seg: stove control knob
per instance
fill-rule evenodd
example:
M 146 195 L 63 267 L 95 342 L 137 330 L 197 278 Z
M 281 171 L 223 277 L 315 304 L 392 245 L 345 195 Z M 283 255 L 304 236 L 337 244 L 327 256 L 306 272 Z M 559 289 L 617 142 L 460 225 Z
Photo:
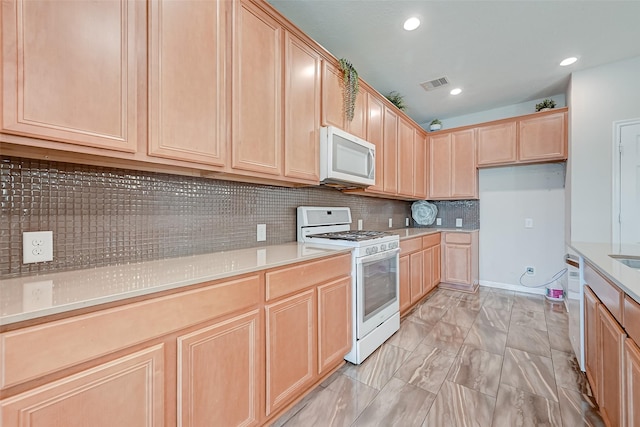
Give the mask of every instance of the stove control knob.
M 381 244 L 380 248 L 383 252 L 384 251 L 387 249 L 387 245 L 385 244 Z
M 378 247 L 376 246 L 374 246 L 370 249 L 372 249 L 372 253 L 374 253 L 374 254 L 378 252 Z
M 366 251 L 365 251 L 367 255 L 371 255 L 372 251 L 371 248 L 366 248 Z
M 394 249 L 398 247 L 398 243 L 396 242 L 392 242 L 390 243 L 389 244 L 389 249 Z

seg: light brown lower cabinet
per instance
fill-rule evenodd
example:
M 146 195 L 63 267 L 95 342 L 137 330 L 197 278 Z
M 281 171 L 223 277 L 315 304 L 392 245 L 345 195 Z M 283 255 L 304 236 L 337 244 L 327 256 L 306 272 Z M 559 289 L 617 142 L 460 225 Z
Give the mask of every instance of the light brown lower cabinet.
M 343 254 L 198 285 L 166 295 L 39 324 L 21 327 L 0 333 L 0 421 L 2 427 L 117 426 L 155 426 L 174 425 L 199 427 L 204 425 L 245 426 L 263 425 L 280 414 L 339 366 L 351 347 L 351 254 Z
M 624 425 L 631 427 L 640 427 L 640 348 L 631 338 L 626 338 L 624 348 L 624 370 L 623 375 L 624 385 L 623 394 L 626 405 L 624 413 Z
M 612 426 L 621 426 L 622 417 L 622 372 L 623 362 L 622 358 L 624 342 L 626 335 L 623 329 L 601 303 L 598 307 L 597 333 L 598 337 L 597 375 L 598 389 L 598 402 L 600 411 L 605 422 Z
M 107 362 L 1 401 L 0 405 L 2 413 L 0 424 L 5 427 L 91 426 L 95 427 L 130 426 L 164 426 L 165 374 L 164 346 L 159 344 Z
M 435 233 L 427 236 L 407 239 L 400 242 L 401 251 L 400 255 L 400 313 L 403 314 L 425 297 L 432 289 L 436 287 L 440 280 L 440 265 L 441 251 L 440 247 L 441 233 Z
M 620 324 L 609 310 L 605 300 L 615 291 L 622 292 L 618 287 L 606 279 L 589 266 L 590 271 L 584 278 L 590 280 L 584 288 L 585 364 L 586 375 L 606 426 L 640 427 L 640 350 L 633 338 L 627 335 L 637 321 L 632 311 L 624 310 L 624 324 Z M 591 284 L 595 282 L 596 286 L 592 288 Z M 629 301 L 630 305 L 638 303 Z M 624 307 L 633 310 L 633 307 Z
M 441 262 L 442 274 L 440 287 L 469 292 L 474 292 L 478 289 L 479 273 L 479 250 L 478 231 L 471 232 L 447 232 L 443 233 L 442 242 L 442 257 Z

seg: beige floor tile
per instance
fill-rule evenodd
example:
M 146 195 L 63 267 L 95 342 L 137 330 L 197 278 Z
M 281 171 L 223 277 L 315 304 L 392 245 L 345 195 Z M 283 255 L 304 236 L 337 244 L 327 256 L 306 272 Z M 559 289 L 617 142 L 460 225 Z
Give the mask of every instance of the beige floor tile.
M 423 427 L 446 427 L 469 426 L 486 427 L 490 427 L 495 404 L 495 398 L 470 389 L 461 385 L 449 381 L 445 381 L 440 390 L 426 417 Z
M 449 372 L 448 380 L 491 396 L 496 396 L 499 384 L 502 366 L 502 356 L 485 351 L 474 347 L 463 345 Z
M 446 308 L 441 308 L 428 305 L 424 304 L 420 304 L 411 314 L 408 318 L 409 319 L 415 322 L 419 322 L 427 324 L 429 327 L 433 327 L 437 323 L 447 310 Z
M 396 378 L 392 378 L 359 417 L 353 425 L 354 427 L 387 426 L 397 426 L 408 427 L 421 425 L 425 417 L 435 398 L 435 395 L 415 386 L 408 384 L 401 380 Z
M 404 363 L 411 353 L 408 351 L 392 345 L 384 344 L 371 355 L 360 365 L 350 365 L 344 370 L 344 374 L 374 388 L 379 390 L 383 388 L 399 367 Z
M 558 401 L 557 390 L 553 368 L 553 364 L 551 358 L 545 357 L 514 349 L 507 347 L 504 356 L 504 360 L 501 379 L 501 383 L 509 385 L 524 391 L 556 401 Z
M 464 342 L 464 344 L 478 348 L 492 353 L 501 355 L 504 353 L 507 337 L 507 333 L 493 328 L 480 322 L 476 322 L 470 329 L 468 334 Z
M 561 414 L 564 426 L 569 427 L 577 426 L 600 427 L 604 427 L 605 425 L 596 407 L 588 396 L 574 390 L 570 390 L 560 387 L 558 391 Z
M 415 353 L 397 370 L 394 376 L 410 384 L 414 385 L 432 393 L 437 394 L 450 369 L 456 357 L 437 348 L 433 348 L 429 353 L 425 354 L 421 352 Z
M 504 332 L 508 332 L 511 315 L 511 310 L 502 310 L 490 307 L 488 307 L 483 305 L 480 310 L 477 316 L 476 321 L 483 323 L 496 329 Z
M 386 343 L 387 344 L 393 345 L 412 352 L 424 338 L 430 330 L 429 326 L 421 322 L 417 322 L 410 318 L 408 318 L 402 321 L 400 328 Z
M 433 346 L 450 353 L 456 354 L 464 341 L 469 329 L 459 326 L 440 321 L 434 327 L 425 337 L 421 344 Z
M 512 325 L 509 330 L 507 339 L 506 346 L 542 356 L 551 357 L 551 348 L 547 332 L 532 328 L 516 325 Z
M 442 317 L 440 320 L 447 323 L 467 328 L 470 328 L 474 322 L 478 311 L 471 310 L 466 308 L 462 308 L 458 306 L 454 307 L 450 307 Z
M 519 426 L 526 427 L 553 426 L 562 427 L 560 411 L 558 403 L 533 394 L 527 393 L 502 383 L 499 390 L 495 409 L 493 417 L 493 427 Z
M 557 386 L 577 391 L 585 394 L 589 392 L 589 388 L 585 374 L 580 369 L 577 359 L 573 353 L 568 353 L 552 349 L 551 352 Z
M 522 309 L 521 307 L 518 307 L 514 305 L 511 315 L 510 325 L 514 325 L 541 330 L 543 331 L 547 331 L 546 319 L 543 311 L 539 311 Z

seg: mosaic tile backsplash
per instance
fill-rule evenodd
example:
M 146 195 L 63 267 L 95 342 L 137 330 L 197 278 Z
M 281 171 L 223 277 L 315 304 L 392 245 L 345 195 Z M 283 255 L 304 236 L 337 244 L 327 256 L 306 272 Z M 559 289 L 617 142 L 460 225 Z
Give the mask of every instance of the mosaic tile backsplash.
M 462 218 L 462 229 L 475 229 L 480 228 L 479 213 L 479 200 L 460 200 L 458 201 L 430 201 L 437 206 L 437 218 L 442 218 L 442 225 L 438 226 L 435 222 L 431 225 L 427 226 L 423 226 L 419 225 L 414 222 L 413 226 L 418 227 L 433 228 L 437 227 L 448 228 L 456 228 L 456 218 Z
M 3 156 L 0 160 L 0 277 L 7 278 L 45 272 L 96 267 L 290 242 L 296 241 L 296 207 L 301 205 L 318 206 L 350 206 L 354 223 L 363 218 L 365 229 L 388 229 L 388 217 L 400 228 L 411 214 L 411 203 L 344 194 L 334 189 L 318 187 L 296 189 L 240 183 L 201 178 L 45 161 Z M 26 231 L 41 231 L 52 230 L 54 238 L 54 262 L 22 265 L 22 233 Z M 256 242 L 256 226 L 259 222 L 267 225 L 267 242 Z

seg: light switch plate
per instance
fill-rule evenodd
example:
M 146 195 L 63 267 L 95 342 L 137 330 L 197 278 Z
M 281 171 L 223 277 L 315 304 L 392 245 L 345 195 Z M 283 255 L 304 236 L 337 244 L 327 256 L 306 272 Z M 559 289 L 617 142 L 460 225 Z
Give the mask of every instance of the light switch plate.
M 405 218 L 405 226 L 408 227 L 409 227 L 409 218 L 407 218 L 409 217 Z
M 362 219 L 358 219 L 357 224 L 358 230 L 362 230 L 363 228 L 363 221 Z
M 388 223 L 389 228 L 392 228 L 393 224 L 393 219 L 391 218 L 389 218 Z
M 440 218 L 436 218 L 436 225 L 441 226 L 442 224 L 442 219 Z
M 531 218 L 525 218 L 525 228 L 533 228 L 533 219 Z
M 456 218 L 456 227 L 462 227 L 462 218 Z
M 53 260 L 53 235 L 52 231 L 40 231 L 36 232 L 23 232 L 23 264 L 51 261 Z

